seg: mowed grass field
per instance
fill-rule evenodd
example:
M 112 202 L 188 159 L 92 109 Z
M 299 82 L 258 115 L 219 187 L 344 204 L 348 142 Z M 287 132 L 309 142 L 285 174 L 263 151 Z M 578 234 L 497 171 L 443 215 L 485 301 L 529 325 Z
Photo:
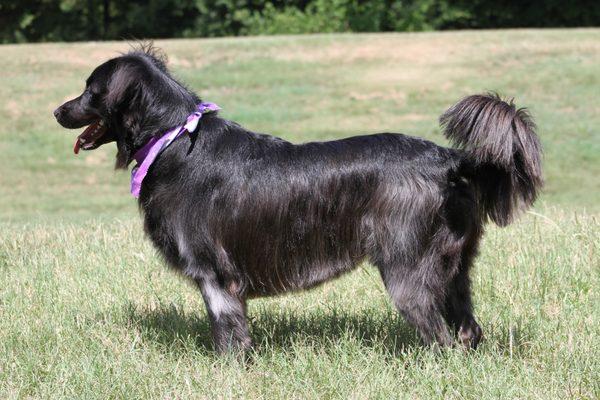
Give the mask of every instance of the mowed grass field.
M 165 41 L 155 42 L 169 54 L 171 70 L 204 98 L 223 106 L 222 114 L 253 130 L 274 133 L 295 142 L 338 138 L 361 133 L 391 131 L 423 136 L 444 145 L 437 123 L 438 115 L 463 95 L 495 89 L 531 109 L 545 150 L 546 188 L 534 209 L 505 230 L 489 226 L 473 275 L 475 310 L 486 338 L 477 352 L 450 349 L 440 353 L 421 346 L 414 331 L 394 312 L 375 269 L 367 263 L 351 274 L 309 292 L 249 302 L 249 317 L 256 348 L 247 360 L 217 357 L 212 350 L 206 313 L 198 290 L 165 267 L 144 236 L 135 201 L 128 193 L 128 172 L 113 172 L 114 144 L 75 157 L 71 151 L 76 134 L 58 127 L 51 112 L 60 103 L 79 94 L 93 67 L 129 48 L 126 42 L 0 46 L 0 398 L 155 398 L 160 399 L 277 398 L 520 398 L 551 399 L 600 398 L 600 222 L 600 29 L 581 30 L 529 30 L 370 35 L 332 35 Z

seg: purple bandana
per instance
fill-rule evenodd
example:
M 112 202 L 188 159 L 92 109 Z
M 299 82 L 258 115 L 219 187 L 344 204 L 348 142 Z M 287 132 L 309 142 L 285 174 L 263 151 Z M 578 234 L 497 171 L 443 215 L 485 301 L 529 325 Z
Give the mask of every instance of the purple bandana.
M 220 107 L 213 103 L 202 103 L 197 106 L 197 110 L 187 117 L 187 121 L 184 125 L 176 127 L 168 131 L 160 137 L 153 137 L 140 149 L 134 154 L 134 158 L 138 164 L 132 169 L 131 184 L 131 194 L 138 199 L 140 193 L 141 185 L 147 173 L 149 168 L 159 154 L 167 147 L 179 136 L 184 132 L 192 133 L 196 128 L 200 119 L 204 113 L 220 110 Z

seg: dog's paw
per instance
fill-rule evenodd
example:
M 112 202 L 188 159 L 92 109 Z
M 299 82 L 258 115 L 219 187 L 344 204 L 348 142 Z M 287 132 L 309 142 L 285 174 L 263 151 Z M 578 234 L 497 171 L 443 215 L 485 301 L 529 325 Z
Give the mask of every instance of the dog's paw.
M 483 332 L 480 326 L 474 321 L 470 322 L 471 323 L 461 325 L 461 326 L 458 332 L 458 338 L 461 343 L 468 349 L 476 349 L 480 342 L 483 336 Z

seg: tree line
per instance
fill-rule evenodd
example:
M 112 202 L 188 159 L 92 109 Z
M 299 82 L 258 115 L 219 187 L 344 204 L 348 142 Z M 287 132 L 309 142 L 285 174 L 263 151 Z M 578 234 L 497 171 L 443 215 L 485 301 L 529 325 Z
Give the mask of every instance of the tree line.
M 376 32 L 529 27 L 567 27 L 600 25 L 600 0 L 534 0 L 526 1 L 492 0 L 253 0 L 137 0 L 127 1 L 105 0 L 0 0 L 0 41 L 4 43 L 42 41 L 77 41 L 146 38 L 198 37 L 331 32 Z

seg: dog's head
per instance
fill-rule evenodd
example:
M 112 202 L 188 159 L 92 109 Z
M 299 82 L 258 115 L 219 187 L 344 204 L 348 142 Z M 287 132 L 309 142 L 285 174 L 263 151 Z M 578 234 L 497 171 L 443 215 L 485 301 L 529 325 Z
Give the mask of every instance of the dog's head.
M 144 48 L 112 59 L 98 66 L 87 79 L 84 91 L 81 95 L 64 103 L 54 111 L 55 118 L 63 127 L 71 129 L 86 128 L 76 139 L 74 151 L 95 149 L 106 143 L 116 142 L 118 150 L 116 167 L 124 168 L 131 162 L 134 152 L 141 147 L 153 136 L 181 123 L 194 108 L 199 99 L 171 77 L 165 65 L 164 59 L 152 48 Z

